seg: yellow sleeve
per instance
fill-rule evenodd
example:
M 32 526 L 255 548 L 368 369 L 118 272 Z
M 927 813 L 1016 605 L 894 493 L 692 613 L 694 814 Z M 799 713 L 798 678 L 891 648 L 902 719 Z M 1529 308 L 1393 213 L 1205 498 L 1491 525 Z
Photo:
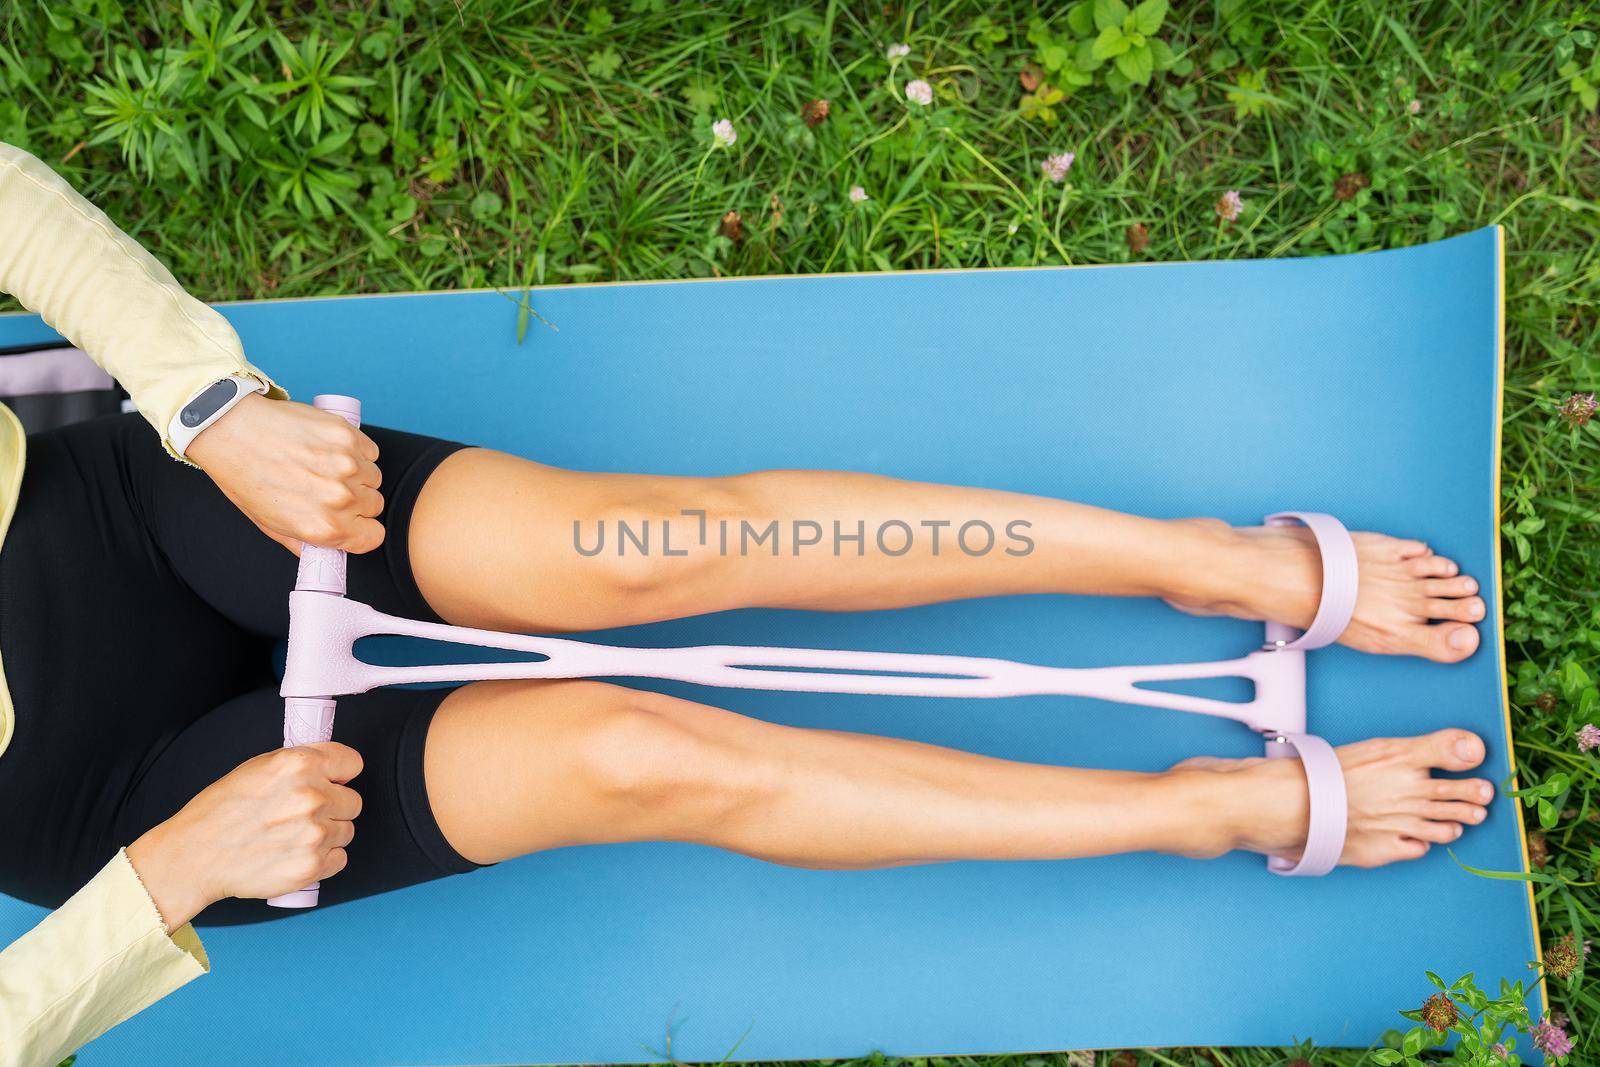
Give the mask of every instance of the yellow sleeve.
M 195 932 L 188 924 L 169 936 L 158 911 L 124 852 L 120 851 L 103 870 L 58 910 L 0 953 L 0 1067 L 53 1067 L 86 1043 L 209 970 L 209 962 Z
M 165 267 L 42 162 L 18 148 L 0 142 L 0 291 L 8 292 L 89 355 L 120 382 L 172 452 L 166 429 L 178 411 L 210 383 L 236 373 L 255 378 L 279 399 L 285 395 L 262 372 L 246 361 L 236 332 L 218 312 L 188 294 Z

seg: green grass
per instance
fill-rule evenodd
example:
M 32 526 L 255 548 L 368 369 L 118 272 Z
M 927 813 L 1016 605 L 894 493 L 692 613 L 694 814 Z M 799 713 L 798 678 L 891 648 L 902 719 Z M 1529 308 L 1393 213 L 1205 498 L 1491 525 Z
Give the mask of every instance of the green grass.
M 1600 431 L 1568 428 L 1555 409 L 1572 391 L 1600 388 L 1596 306 L 1600 298 L 1600 128 L 1589 87 L 1597 82 L 1591 7 L 1548 2 L 1185 3 L 1156 33 L 1174 53 L 1149 86 L 1120 92 L 1101 72 L 1060 102 L 1036 91 L 1025 118 L 1019 74 L 1035 60 L 1057 84 L 1072 79 L 1066 8 L 1029 39 L 1030 2 L 678 4 L 622 0 L 571 7 L 515 0 L 248 3 L 234 10 L 149 0 L 14 0 L 0 8 L 0 139 L 27 147 L 62 171 L 208 299 L 739 274 L 1304 255 L 1405 246 L 1497 222 L 1507 227 L 1507 360 L 1504 475 L 1509 661 L 1521 782 L 1545 794 L 1537 889 L 1544 944 L 1600 930 L 1597 759 L 1575 749 L 1575 728 L 1600 716 Z M 1600 983 L 1585 971 L 1549 985 L 1582 1050 L 1600 1029 Z M 1133 1063 L 1263 1065 L 1295 1059 L 1297 1051 L 1139 1052 Z M 1066 184 L 1045 181 L 1041 159 L 1060 149 L 1078 153 Z M 909 109 L 898 87 L 924 77 L 938 93 L 932 109 Z M 1231 188 L 1246 201 L 1237 223 L 1220 223 L 1214 205 Z M 738 143 L 712 151 L 711 121 L 731 118 Z M 826 120 L 808 127 L 801 109 L 818 97 L 831 103 Z M 1356 1064 L 1363 1055 L 1316 1050 L 1314 1062 Z M 892 70 L 884 48 L 899 40 L 912 52 Z M 1146 227 L 1148 247 L 1130 250 L 1131 225 Z M 1064 1065 L 1064 1057 L 1030 1057 L 1015 1064 Z M 852 205 L 853 184 L 872 198 Z

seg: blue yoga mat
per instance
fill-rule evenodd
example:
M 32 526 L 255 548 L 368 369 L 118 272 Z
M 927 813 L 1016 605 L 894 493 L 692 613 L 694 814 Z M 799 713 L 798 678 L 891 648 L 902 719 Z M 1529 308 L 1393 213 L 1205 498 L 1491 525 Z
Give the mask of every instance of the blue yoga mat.
M 1488 739 L 1487 775 L 1504 780 L 1512 769 L 1500 650 L 1496 526 L 1502 238 L 1492 228 L 1413 250 L 1324 259 L 577 286 L 533 290 L 526 342 L 518 344 L 519 297 L 487 291 L 227 305 L 250 354 L 302 400 L 324 390 L 362 396 L 369 421 L 493 446 L 559 465 L 600 470 L 719 474 L 769 467 L 842 468 L 1048 494 L 1156 516 L 1216 515 L 1241 524 L 1286 508 L 1335 512 L 1352 527 L 1423 538 L 1481 580 L 1491 610 L 1479 654 L 1458 667 L 1330 649 L 1310 655 L 1311 729 L 1336 743 L 1461 725 Z M 84 1064 L 484 1064 L 853 1057 L 1184 1045 L 1369 1044 L 1430 992 L 1423 971 L 1523 979 L 1536 952 L 1527 885 L 1471 876 L 1441 847 L 1419 862 L 1316 879 L 1280 879 L 1247 854 L 1206 862 L 1147 855 L 1067 862 L 967 863 L 867 873 L 800 872 L 689 845 L 565 849 L 364 902 L 205 935 L 215 972 L 90 1047 Z M 1071 666 L 1232 658 L 1260 644 L 1259 625 L 1185 617 L 1155 602 L 1038 595 L 875 613 L 737 612 L 605 635 L 626 643 L 745 643 L 957 653 Z M 1152 771 L 1194 754 L 1259 755 L 1261 741 L 1236 723 L 1056 696 L 975 702 L 741 692 L 662 684 L 664 690 L 774 721 L 906 737 L 1017 760 Z M 1452 849 L 1464 865 L 1524 870 L 1519 813 L 1503 798 Z M 34 317 L 0 318 L 0 345 L 51 336 Z M 20 934 L 41 912 L 0 901 L 0 940 Z

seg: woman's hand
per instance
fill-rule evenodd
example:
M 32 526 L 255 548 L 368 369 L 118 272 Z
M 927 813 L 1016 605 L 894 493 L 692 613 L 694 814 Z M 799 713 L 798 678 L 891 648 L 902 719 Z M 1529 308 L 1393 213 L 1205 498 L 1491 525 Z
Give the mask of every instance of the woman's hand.
M 303 888 L 343 869 L 361 802 L 358 793 L 344 785 L 360 773 L 363 763 L 356 750 L 331 742 L 269 752 L 251 759 L 197 795 L 181 811 L 128 846 L 127 853 L 171 932 L 211 904 L 226 897 L 269 898 Z
M 385 533 L 377 518 L 383 506 L 377 444 L 338 416 L 303 404 L 251 394 L 199 435 L 188 446 L 187 457 L 208 473 L 227 497 L 262 531 L 297 555 L 302 543 L 362 554 L 381 545 Z

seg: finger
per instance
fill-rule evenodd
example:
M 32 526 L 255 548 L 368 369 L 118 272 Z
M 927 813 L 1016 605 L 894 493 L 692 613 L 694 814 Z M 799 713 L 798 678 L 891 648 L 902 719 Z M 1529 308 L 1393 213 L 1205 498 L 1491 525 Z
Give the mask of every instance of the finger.
M 367 434 L 358 431 L 358 450 L 363 459 L 369 462 L 374 462 L 379 458 L 380 452 L 378 445 Z
M 382 472 L 376 463 L 369 461 L 363 461 L 358 474 L 360 484 L 376 489 L 381 488 L 382 482 Z
M 332 849 L 326 854 L 322 868 L 316 880 L 320 881 L 329 878 L 344 870 L 348 862 L 347 853 L 343 847 Z
M 347 848 L 353 840 L 355 829 L 354 821 L 335 821 L 328 824 L 325 833 L 325 846 L 331 849 L 336 848 Z
M 324 814 L 330 819 L 340 821 L 352 821 L 359 817 L 363 806 L 362 798 L 357 791 L 342 785 L 330 785 Z
M 357 777 L 361 772 L 364 765 L 361 755 L 354 749 L 340 743 L 331 741 L 318 743 L 304 747 L 318 755 L 321 761 L 319 773 L 328 780 L 341 785 Z
M 374 489 L 363 486 L 355 489 L 355 508 L 357 515 L 366 518 L 375 518 L 383 512 L 384 499 L 381 493 Z
M 370 552 L 377 548 L 383 543 L 385 536 L 384 527 L 375 518 L 362 517 L 352 524 L 342 542 L 335 546 L 347 552 L 358 554 Z

